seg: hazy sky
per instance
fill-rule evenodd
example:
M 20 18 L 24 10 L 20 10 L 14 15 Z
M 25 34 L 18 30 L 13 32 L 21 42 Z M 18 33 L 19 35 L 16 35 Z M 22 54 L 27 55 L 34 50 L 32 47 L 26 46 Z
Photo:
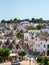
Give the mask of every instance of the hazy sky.
M 34 17 L 34 18 L 38 18 L 49 19 L 49 0 L 0 0 L 0 20 L 5 19 L 11 19 L 18 18 L 19 19 L 30 18 L 30 19 Z

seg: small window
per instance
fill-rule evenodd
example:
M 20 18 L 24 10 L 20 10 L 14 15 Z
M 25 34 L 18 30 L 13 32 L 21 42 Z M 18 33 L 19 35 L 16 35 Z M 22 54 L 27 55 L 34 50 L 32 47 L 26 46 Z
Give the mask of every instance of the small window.
M 45 48 L 45 45 L 44 46 Z
M 49 50 L 47 50 L 47 56 L 49 56 Z
M 32 38 L 33 40 L 33 37 Z
M 48 43 L 47 48 L 49 48 L 49 44 Z

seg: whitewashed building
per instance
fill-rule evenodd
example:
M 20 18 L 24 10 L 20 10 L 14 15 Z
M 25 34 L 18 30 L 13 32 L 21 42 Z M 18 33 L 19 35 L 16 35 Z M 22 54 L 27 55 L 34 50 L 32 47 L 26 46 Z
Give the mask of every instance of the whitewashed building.
M 28 30 L 28 33 L 40 33 L 42 31 L 38 30 Z
M 40 52 L 38 53 L 42 54 L 46 56 L 49 56 L 49 40 L 45 41 L 47 40 L 40 40 L 38 36 L 36 38 L 36 33 L 34 32 L 33 36 L 31 32 L 31 35 L 29 31 L 28 33 L 24 33 L 24 42 L 25 40 L 27 44 L 28 42 L 29 47 L 32 48 L 33 53 L 34 52 Z M 34 34 L 35 34 L 35 35 L 34 36 Z M 33 38 L 32 39 L 32 37 L 33 37 Z
M 42 32 L 47 32 L 49 35 L 49 29 L 41 29 Z

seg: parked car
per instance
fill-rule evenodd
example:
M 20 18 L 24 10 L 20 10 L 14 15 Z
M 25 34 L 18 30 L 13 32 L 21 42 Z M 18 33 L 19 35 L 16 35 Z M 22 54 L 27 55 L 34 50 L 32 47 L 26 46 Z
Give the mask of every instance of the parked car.
M 11 65 L 20 65 L 20 62 L 16 61 L 13 61 L 12 60 Z

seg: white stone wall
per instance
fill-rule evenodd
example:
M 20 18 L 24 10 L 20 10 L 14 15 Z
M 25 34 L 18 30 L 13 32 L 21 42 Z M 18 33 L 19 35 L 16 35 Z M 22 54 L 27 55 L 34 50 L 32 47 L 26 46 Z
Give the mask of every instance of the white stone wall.
M 24 33 L 24 40 L 28 39 L 28 41 L 31 40 L 31 35 L 30 37 L 29 33 Z
M 33 43 L 33 48 L 32 46 L 34 53 L 35 51 L 38 52 L 42 53 L 41 52 L 43 53 L 44 51 L 46 55 L 47 53 L 47 49 L 48 51 L 47 46 L 49 43 L 49 41 L 44 40 L 40 40 L 37 36 L 37 39 L 35 36 L 37 35 L 32 36 L 35 38 L 33 39 L 31 39 L 31 34 L 29 33 L 24 33 L 24 41 L 27 37 L 28 38 L 27 43 L 28 43 L 30 48 L 30 43 L 32 45 Z M 36 34 L 35 32 L 34 34 Z M 32 42 L 33 41 L 35 42 Z
M 42 32 L 46 32 L 49 33 L 49 29 L 41 29 Z
M 34 51 L 39 52 L 40 52 L 40 53 L 44 51 L 46 52 L 47 55 L 47 49 L 48 51 L 47 46 L 49 43 L 49 41 L 44 41 L 46 40 L 40 41 L 41 40 L 37 41 L 39 40 L 35 41 L 35 43 L 33 47 L 33 51 L 36 52 Z M 45 48 L 44 46 L 45 44 Z
M 42 31 L 38 30 L 28 30 L 28 33 L 40 33 Z

